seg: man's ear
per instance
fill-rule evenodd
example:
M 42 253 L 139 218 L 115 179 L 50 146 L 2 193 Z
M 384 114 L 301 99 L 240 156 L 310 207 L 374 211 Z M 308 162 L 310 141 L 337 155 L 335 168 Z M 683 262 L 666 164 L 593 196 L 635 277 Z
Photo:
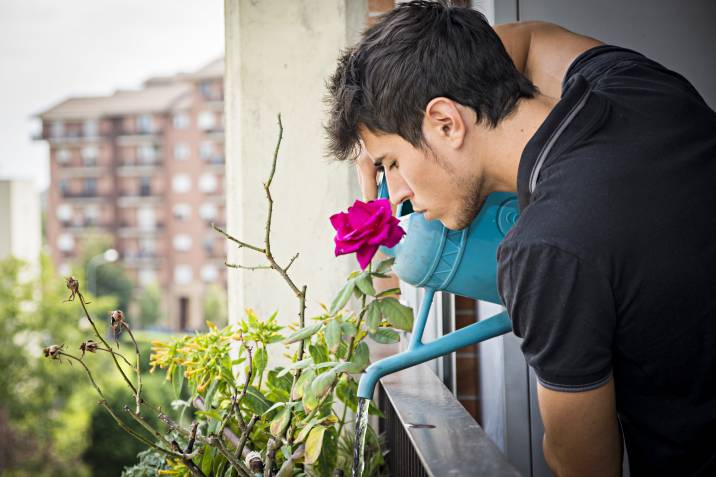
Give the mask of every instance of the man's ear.
M 442 97 L 436 97 L 431 100 L 426 107 L 423 127 L 425 135 L 437 140 L 445 141 L 452 147 L 457 149 L 462 146 L 465 139 L 466 133 L 465 121 L 462 115 L 458 103 L 448 98 Z

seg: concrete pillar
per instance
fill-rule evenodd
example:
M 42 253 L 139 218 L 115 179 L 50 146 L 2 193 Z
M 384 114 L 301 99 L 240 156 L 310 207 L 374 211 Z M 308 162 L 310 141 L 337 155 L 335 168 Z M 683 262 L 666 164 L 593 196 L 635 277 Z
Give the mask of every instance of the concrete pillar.
M 311 0 L 274 1 L 225 0 L 226 34 L 226 71 L 225 75 L 227 230 L 238 238 L 263 248 L 267 204 L 261 184 L 267 179 L 278 133 L 277 114 L 282 113 L 284 134 L 272 189 L 274 204 L 272 232 L 272 252 L 284 267 L 296 252 L 301 255 L 289 271 L 298 285 L 307 284 L 308 317 L 320 313 L 319 303 L 329 303 L 349 272 L 359 267 L 353 256 L 337 258 L 333 256 L 333 230 L 329 222 L 329 215 L 345 208 L 360 196 L 352 166 L 333 162 L 324 156 L 324 107 L 325 81 L 334 70 L 339 52 L 358 38 L 366 17 L 366 2 L 358 0 Z M 244 307 L 253 307 L 263 318 L 278 309 L 280 322 L 286 324 L 297 321 L 298 301 L 276 271 L 231 270 L 228 274 L 229 321 L 234 322 L 244 317 Z M 248 266 L 265 264 L 263 257 L 251 250 L 239 249 L 230 243 L 228 261 Z

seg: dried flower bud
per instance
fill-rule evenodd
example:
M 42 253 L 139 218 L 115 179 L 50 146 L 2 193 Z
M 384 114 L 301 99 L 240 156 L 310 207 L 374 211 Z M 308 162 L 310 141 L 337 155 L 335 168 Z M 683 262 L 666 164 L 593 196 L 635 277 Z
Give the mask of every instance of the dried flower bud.
M 255 473 L 264 471 L 264 465 L 261 459 L 261 453 L 254 451 L 247 453 L 245 458 L 245 462 L 251 471 Z
M 115 339 L 118 337 L 122 330 L 122 329 L 126 324 L 124 314 L 122 310 L 115 310 L 110 313 L 110 325 L 114 335 Z
M 98 348 L 99 344 L 96 342 L 92 340 L 87 340 L 81 344 L 79 348 L 82 352 L 82 356 L 84 356 L 85 351 L 95 353 Z
M 64 345 L 52 345 L 43 349 L 44 356 L 53 359 L 59 359 L 60 357 L 60 353 Z
M 65 278 L 67 287 L 71 292 L 69 297 L 67 301 L 73 301 L 76 295 L 79 294 L 79 281 L 74 277 L 70 276 Z

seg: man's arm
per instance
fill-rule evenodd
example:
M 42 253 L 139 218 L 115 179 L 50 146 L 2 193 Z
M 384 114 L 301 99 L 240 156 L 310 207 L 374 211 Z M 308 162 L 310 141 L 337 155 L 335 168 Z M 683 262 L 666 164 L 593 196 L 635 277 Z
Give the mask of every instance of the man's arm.
M 617 476 L 621 475 L 621 438 L 616 413 L 613 381 L 611 377 L 608 383 L 596 389 L 582 392 L 559 392 L 548 389 L 538 383 L 538 397 L 540 412 L 545 428 L 543 447 L 546 462 L 557 476 L 597 476 L 602 477 Z
M 561 98 L 562 81 L 569 66 L 582 52 L 603 43 L 595 39 L 574 33 L 557 25 L 545 22 L 533 21 L 497 25 L 494 28 L 519 71 L 534 83 L 542 94 L 555 98 Z

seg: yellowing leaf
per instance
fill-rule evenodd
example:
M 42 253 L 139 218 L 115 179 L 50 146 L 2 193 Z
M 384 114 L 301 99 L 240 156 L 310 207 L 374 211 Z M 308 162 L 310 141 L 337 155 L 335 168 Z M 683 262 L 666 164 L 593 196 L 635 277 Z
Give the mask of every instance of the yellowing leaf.
M 317 461 L 320 455 L 323 443 L 323 439 L 326 428 L 322 426 L 319 426 L 312 428 L 306 440 L 305 449 L 305 454 L 304 463 L 308 465 L 313 464 Z

